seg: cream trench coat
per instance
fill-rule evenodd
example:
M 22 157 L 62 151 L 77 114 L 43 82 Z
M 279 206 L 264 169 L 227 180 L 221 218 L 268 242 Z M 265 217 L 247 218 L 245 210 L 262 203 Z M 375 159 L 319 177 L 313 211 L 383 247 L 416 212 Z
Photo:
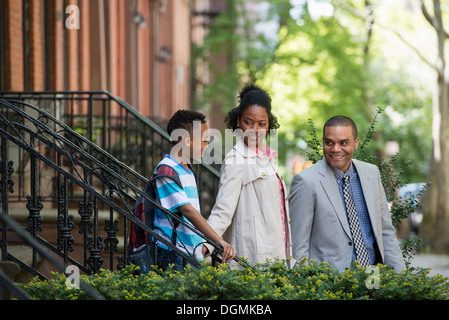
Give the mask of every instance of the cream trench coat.
M 237 256 L 246 258 L 250 263 L 259 262 L 263 263 L 268 259 L 278 258 L 287 259 L 280 209 L 281 204 L 277 171 L 273 164 L 273 159 L 258 154 L 246 146 L 243 139 L 239 139 L 232 150 L 228 152 L 221 167 L 220 185 L 215 204 L 207 221 L 212 228 L 237 251 Z M 290 222 L 288 210 L 287 191 L 283 180 L 286 216 L 285 222 L 286 226 L 287 252 L 290 257 L 291 247 Z M 234 261 L 229 261 L 230 267 L 236 267 L 239 265 Z M 211 253 L 213 247 L 206 245 Z

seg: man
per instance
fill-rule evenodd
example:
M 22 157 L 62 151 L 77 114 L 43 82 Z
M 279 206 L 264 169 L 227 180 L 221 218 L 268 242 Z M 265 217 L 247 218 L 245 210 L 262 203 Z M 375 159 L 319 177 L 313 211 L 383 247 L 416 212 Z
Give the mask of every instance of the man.
M 378 168 L 374 165 L 353 159 L 353 152 L 358 149 L 359 140 L 355 123 L 350 118 L 343 116 L 336 116 L 327 121 L 323 129 L 323 148 L 324 158 L 311 167 L 295 175 L 292 182 L 289 200 L 291 219 L 293 258 L 297 260 L 305 257 L 320 262 L 324 261 L 342 272 L 357 260 L 361 266 L 374 265 L 378 263 L 389 264 L 398 272 L 405 269 L 405 263 L 396 237 Z

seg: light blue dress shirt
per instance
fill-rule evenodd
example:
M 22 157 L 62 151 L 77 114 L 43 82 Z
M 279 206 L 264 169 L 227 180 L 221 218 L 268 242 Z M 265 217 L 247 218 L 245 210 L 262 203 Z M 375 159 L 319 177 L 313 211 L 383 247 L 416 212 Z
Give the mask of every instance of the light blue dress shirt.
M 360 181 L 356 168 L 352 163 L 347 171 L 350 178 L 349 183 L 349 188 L 355 207 L 357 214 L 362 235 L 368 254 L 370 260 L 370 264 L 375 264 L 376 260 L 375 243 L 375 239 L 367 208 Z M 347 215 L 346 207 L 344 199 L 343 186 L 342 179 L 344 175 L 344 172 L 334 167 L 333 170 L 338 186 L 345 210 Z M 353 256 L 353 261 L 356 260 L 356 253 L 354 245 Z

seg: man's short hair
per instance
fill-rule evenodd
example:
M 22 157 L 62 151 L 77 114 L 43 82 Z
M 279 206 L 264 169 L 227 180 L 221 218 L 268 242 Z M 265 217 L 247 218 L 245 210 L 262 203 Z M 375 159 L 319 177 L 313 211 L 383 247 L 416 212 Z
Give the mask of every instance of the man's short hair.
M 323 128 L 323 137 L 324 135 L 324 131 L 327 126 L 348 126 L 352 127 L 352 131 L 355 140 L 358 136 L 358 132 L 357 127 L 355 123 L 351 118 L 344 116 L 338 115 L 340 116 L 335 116 L 327 120 Z
M 193 131 L 193 125 L 194 121 L 199 121 L 202 123 L 206 123 L 206 119 L 205 115 L 199 112 L 191 110 L 177 110 L 168 122 L 167 127 L 167 132 L 170 136 L 173 131 L 177 129 L 183 129 L 187 130 L 191 135 Z M 178 143 L 175 140 L 174 143 Z

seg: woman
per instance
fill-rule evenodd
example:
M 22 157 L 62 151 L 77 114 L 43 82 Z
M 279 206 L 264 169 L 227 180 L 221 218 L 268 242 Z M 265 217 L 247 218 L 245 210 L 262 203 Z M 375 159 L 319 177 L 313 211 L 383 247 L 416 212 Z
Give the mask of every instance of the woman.
M 287 197 L 285 185 L 273 163 L 276 156 L 276 152 L 263 143 L 269 131 L 279 127 L 276 118 L 271 112 L 271 99 L 268 93 L 252 83 L 244 87 L 239 94 L 239 105 L 228 113 L 226 120 L 227 127 L 234 130 L 238 134 L 239 138 L 231 151 L 227 153 L 221 168 L 220 185 L 215 205 L 207 222 L 220 236 L 234 248 L 238 256 L 243 257 L 251 263 L 258 262 L 262 263 L 275 258 L 285 259 L 290 257 L 290 236 Z M 230 265 L 235 268 L 236 262 L 231 260 Z M 208 245 L 209 250 L 213 249 Z

